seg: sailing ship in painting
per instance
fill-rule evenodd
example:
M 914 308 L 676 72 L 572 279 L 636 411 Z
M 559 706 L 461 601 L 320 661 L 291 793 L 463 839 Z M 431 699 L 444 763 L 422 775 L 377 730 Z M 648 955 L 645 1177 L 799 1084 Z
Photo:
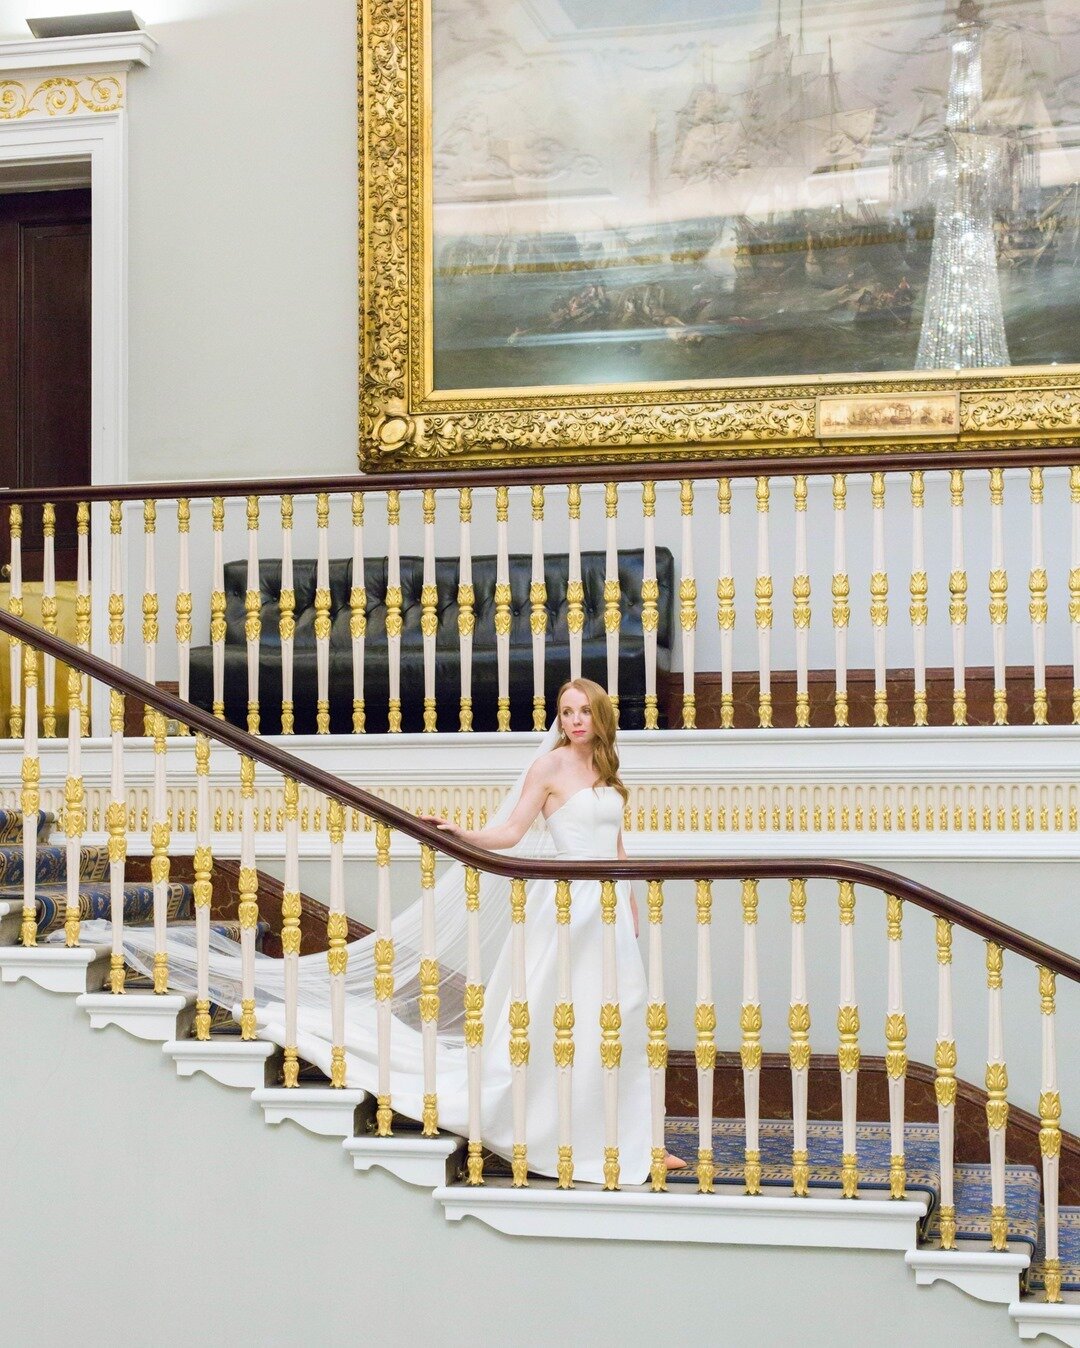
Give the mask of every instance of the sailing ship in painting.
M 822 333 L 823 369 L 903 369 L 913 365 L 933 239 L 935 192 L 949 132 L 941 63 L 948 69 L 947 33 L 962 9 L 984 32 L 979 134 L 994 140 L 1001 169 L 994 184 L 993 218 L 999 274 L 1017 312 L 1038 303 L 1047 283 L 1028 274 L 1080 263 L 1080 183 L 1042 185 L 1042 156 L 1059 151 L 1055 115 L 1048 106 L 1046 36 L 1017 23 L 984 20 L 974 0 L 960 0 L 930 51 L 899 54 L 894 66 L 914 81 L 937 62 L 937 74 L 920 88 L 887 86 L 870 99 L 835 57 L 831 36 L 808 41 L 802 19 L 786 30 L 779 5 L 772 34 L 746 57 L 742 81 L 724 87 L 711 49 L 701 51 L 692 84 L 656 112 L 642 153 L 647 165 L 647 206 L 641 223 L 552 232 L 515 232 L 510 211 L 503 232 L 457 236 L 441 241 L 435 264 L 439 293 L 450 306 L 454 284 L 483 277 L 529 279 L 529 304 L 515 303 L 502 332 L 491 332 L 489 344 L 537 350 L 567 344 L 616 343 L 635 374 L 674 368 L 657 356 L 656 342 L 684 350 L 687 375 L 815 372 L 784 367 L 790 353 L 806 352 L 808 332 Z M 1030 360 L 1080 359 L 1080 350 L 1062 353 L 1056 334 L 1048 351 L 1033 351 Z M 1021 341 L 1013 358 L 1025 359 Z

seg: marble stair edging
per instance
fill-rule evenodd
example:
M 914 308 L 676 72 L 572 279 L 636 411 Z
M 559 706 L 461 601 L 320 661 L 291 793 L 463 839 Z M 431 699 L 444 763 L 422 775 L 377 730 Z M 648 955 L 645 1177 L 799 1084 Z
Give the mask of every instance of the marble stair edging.
M 375 1167 L 382 1168 L 407 1183 L 438 1191 L 452 1183 L 465 1148 L 465 1139 L 449 1134 L 441 1134 L 435 1137 L 424 1137 L 414 1132 L 381 1137 L 368 1134 L 346 1138 L 341 1145 L 351 1157 L 355 1171 L 366 1172 Z
M 174 1039 L 162 1044 L 162 1052 L 174 1061 L 178 1077 L 189 1077 L 201 1072 L 225 1086 L 252 1091 L 265 1087 L 276 1074 L 281 1052 L 277 1045 L 265 1041 L 223 1038 L 204 1041 L 190 1039 Z
M 1028 1245 L 1013 1242 L 1005 1251 L 993 1251 L 987 1242 L 961 1242 L 961 1248 L 953 1250 L 918 1248 L 906 1251 L 905 1262 L 914 1273 L 917 1286 L 929 1286 L 938 1281 L 946 1281 L 979 1300 L 1007 1305 L 1017 1300 L 1020 1288 L 1020 1276 L 1030 1267 L 1031 1255 Z
M 344 1139 L 354 1137 L 358 1126 L 358 1111 L 369 1098 L 368 1093 L 360 1089 L 338 1088 L 326 1085 L 291 1087 L 259 1087 L 252 1092 L 252 1100 L 263 1109 L 265 1122 L 271 1126 L 289 1120 L 315 1135 Z
M 101 1029 L 113 1024 L 141 1040 L 160 1043 L 186 1033 L 194 1019 L 194 999 L 178 993 L 161 994 L 126 992 L 122 994 L 99 992 L 81 994 L 75 1004 L 88 1013 L 92 1029 Z
M 1009 1304 L 1008 1313 L 1015 1324 L 1021 1340 L 1031 1340 L 1043 1335 L 1053 1337 L 1072 1348 L 1080 1348 L 1080 1302 L 1071 1301 L 1052 1304 L 1023 1300 L 1015 1300 Z
M 46 990 L 69 995 L 78 995 L 101 989 L 107 979 L 111 949 L 104 946 L 81 946 L 73 948 L 43 945 L 39 946 L 0 946 L 0 982 L 13 983 L 25 978 Z

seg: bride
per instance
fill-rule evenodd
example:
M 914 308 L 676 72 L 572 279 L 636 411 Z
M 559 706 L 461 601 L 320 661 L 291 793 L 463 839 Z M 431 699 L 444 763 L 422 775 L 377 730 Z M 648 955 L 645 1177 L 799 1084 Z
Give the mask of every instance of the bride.
M 619 777 L 613 704 L 604 689 L 591 680 L 576 678 L 559 689 L 557 720 L 489 826 L 475 831 L 429 817 L 441 830 L 475 846 L 514 855 L 582 860 L 626 859 L 620 826 L 627 792 Z M 576 1180 L 599 1183 L 604 1181 L 604 1070 L 601 1063 L 602 939 L 600 881 L 572 882 L 571 965 L 575 1051 L 572 1074 L 572 1145 Z M 527 1147 L 530 1172 L 546 1176 L 558 1174 L 558 1110 L 553 1018 L 557 995 L 555 884 L 543 879 L 526 886 L 525 955 L 531 1050 L 527 1076 Z M 619 883 L 614 927 L 622 1051 L 618 1087 L 619 1154 L 623 1184 L 643 1184 L 650 1175 L 651 1145 L 650 1086 L 645 1050 L 647 985 L 637 941 L 638 911 L 630 886 Z M 481 1086 L 481 1139 L 486 1148 L 508 1160 L 513 1154 L 510 1053 L 510 881 L 481 872 L 481 946 L 486 986 Z M 439 1125 L 452 1133 L 468 1134 L 468 1077 L 461 992 L 465 975 L 467 942 L 463 866 L 454 862 L 437 882 L 434 898 L 435 940 L 440 972 L 436 1073 Z M 420 963 L 424 917 L 419 900 L 395 917 L 391 931 L 400 982 L 391 1004 L 390 1093 L 394 1113 L 420 1121 L 424 1111 L 424 1057 L 417 981 L 409 975 Z M 374 936 L 349 945 L 344 1036 L 346 1085 L 377 1093 L 379 1071 L 374 989 Z M 300 957 L 295 1045 L 301 1057 L 330 1073 L 333 1042 L 326 956 Z M 255 965 L 255 1010 L 260 1038 L 287 1045 L 283 961 L 259 955 Z M 237 1012 L 242 989 L 239 944 L 211 932 L 209 992 L 212 1000 Z M 197 965 L 193 930 L 168 931 L 169 987 L 195 992 Z M 152 929 L 126 928 L 125 953 L 136 968 L 150 972 L 154 950 Z M 685 1164 L 669 1154 L 669 1170 Z

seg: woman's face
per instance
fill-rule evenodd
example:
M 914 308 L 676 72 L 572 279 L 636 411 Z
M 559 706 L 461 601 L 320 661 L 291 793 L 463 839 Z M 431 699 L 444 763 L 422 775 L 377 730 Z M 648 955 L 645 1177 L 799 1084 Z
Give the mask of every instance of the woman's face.
M 586 694 L 572 686 L 565 691 L 560 701 L 559 713 L 561 730 L 569 743 L 577 745 L 588 745 L 595 737 L 590 703 Z

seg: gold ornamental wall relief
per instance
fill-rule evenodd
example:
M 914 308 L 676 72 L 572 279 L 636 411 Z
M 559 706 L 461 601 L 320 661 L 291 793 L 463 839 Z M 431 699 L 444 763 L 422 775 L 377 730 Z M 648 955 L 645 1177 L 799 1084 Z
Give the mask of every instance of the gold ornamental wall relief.
M 631 25 L 613 0 L 358 0 L 360 224 L 360 463 L 365 470 L 751 455 L 841 453 L 1075 442 L 1080 423 L 1080 150 L 1063 144 L 1059 128 L 1080 123 L 1080 24 L 1036 27 L 1024 0 L 1004 0 L 991 11 L 970 0 L 931 11 L 912 0 L 847 12 L 842 26 L 825 0 L 775 12 L 687 16 L 686 5 L 660 0 Z

